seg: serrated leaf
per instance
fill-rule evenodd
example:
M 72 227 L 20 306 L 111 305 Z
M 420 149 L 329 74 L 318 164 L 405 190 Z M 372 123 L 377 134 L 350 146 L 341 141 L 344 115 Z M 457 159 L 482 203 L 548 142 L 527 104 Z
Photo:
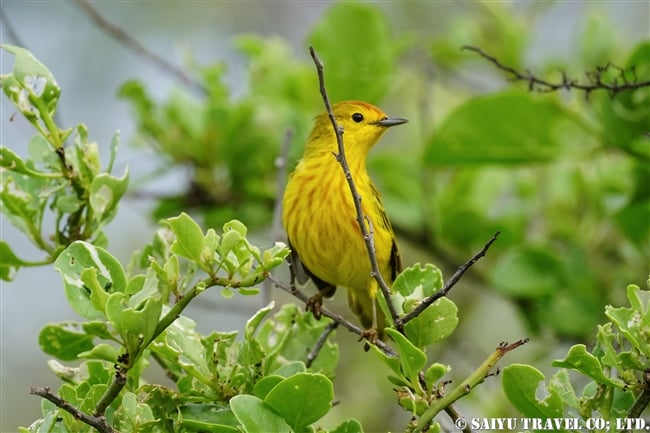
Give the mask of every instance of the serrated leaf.
M 264 403 L 281 416 L 294 430 L 298 431 L 323 417 L 332 408 L 333 390 L 332 382 L 325 375 L 312 373 L 299 373 L 284 380 L 275 386 L 265 397 Z

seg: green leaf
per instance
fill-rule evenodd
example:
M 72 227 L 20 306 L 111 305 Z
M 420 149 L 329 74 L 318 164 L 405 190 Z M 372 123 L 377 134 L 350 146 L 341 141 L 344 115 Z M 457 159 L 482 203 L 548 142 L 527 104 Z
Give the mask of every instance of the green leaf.
M 36 59 L 30 51 L 20 47 L 2 44 L 2 48 L 11 53 L 15 56 L 14 68 L 12 74 L 15 79 L 14 83 L 4 83 L 2 86 L 5 93 L 18 109 L 22 113 L 27 116 L 33 116 L 34 112 L 34 107 L 30 104 L 37 104 L 42 103 L 50 115 L 54 113 L 59 96 L 61 91 L 53 76 L 46 66 Z M 17 88 L 13 85 L 15 82 L 18 86 Z
M 434 387 L 435 383 L 439 381 L 443 376 L 451 370 L 450 366 L 438 363 L 434 363 L 428 367 L 424 373 L 425 381 L 427 385 L 427 389 L 431 390 L 435 388 Z
M 400 294 L 405 297 L 415 294 L 418 298 L 422 298 L 430 296 L 442 288 L 443 284 L 441 271 L 437 267 L 432 264 L 421 265 L 420 263 L 416 263 L 399 274 L 395 280 L 392 287 L 392 291 Z
M 151 407 L 145 403 L 138 402 L 136 395 L 131 392 L 127 392 L 122 396 L 121 403 L 114 413 L 113 417 L 115 425 L 118 431 L 141 432 L 147 431 L 147 426 L 154 425 L 157 421 L 154 416 Z
M 420 314 L 405 325 L 404 329 L 409 340 L 417 347 L 422 348 L 441 340 L 452 334 L 458 323 L 458 309 L 454 302 L 444 296 L 429 306 Z
M 349 419 L 344 421 L 329 432 L 332 433 L 364 433 L 363 428 L 360 422 L 355 419 Z
M 105 343 L 100 343 L 88 351 L 79 353 L 78 356 L 80 358 L 104 360 L 114 364 L 118 362 L 118 351 L 112 346 Z
M 309 44 L 313 46 L 324 65 L 328 91 L 330 99 L 334 101 L 349 99 L 357 99 L 377 104 L 390 88 L 396 66 L 396 59 L 402 47 L 402 43 L 392 34 L 387 19 L 375 5 L 352 2 L 334 3 L 322 16 L 313 28 L 308 38 Z
M 563 286 L 562 276 L 563 268 L 558 256 L 550 253 L 547 249 L 535 247 L 527 247 L 502 255 L 493 267 L 490 277 L 490 281 L 494 286 L 507 295 L 522 298 L 538 298 L 555 292 L 556 288 Z
M 177 238 L 172 245 L 172 251 L 181 256 L 199 263 L 201 262 L 201 255 L 203 247 L 203 233 L 199 225 L 187 214 L 183 212 L 179 216 L 167 219 L 166 221 Z
M 0 279 L 6 281 L 11 281 L 15 276 L 19 268 L 26 264 L 23 260 L 19 259 L 13 252 L 8 244 L 4 241 L 0 241 Z
M 600 362 L 597 357 L 587 351 L 585 344 L 578 344 L 571 347 L 565 359 L 561 360 L 556 360 L 552 362 L 552 366 L 572 369 L 576 370 L 593 379 L 598 383 L 621 388 L 626 385 L 620 380 L 615 380 L 606 375 Z
M 232 411 L 229 407 L 224 407 L 218 404 L 206 404 L 197 404 L 185 405 L 179 408 L 178 423 L 190 431 L 218 433 L 236 433 L 241 431 L 237 428 L 238 422 Z
M 152 296 L 140 303 L 133 304 L 126 293 L 118 292 L 110 295 L 106 304 L 106 317 L 120 334 L 130 356 L 134 357 L 138 355 L 143 344 L 148 344 L 153 335 L 156 328 L 162 311 L 162 299 L 158 296 Z M 144 278 L 138 278 L 144 285 Z M 136 360 L 130 359 L 130 363 Z
M 254 335 L 263 319 L 273 310 L 275 303 L 272 301 L 269 305 L 257 311 L 254 316 L 249 319 L 246 323 L 244 336 L 245 340 L 252 340 Z
M 403 335 L 394 329 L 390 328 L 386 328 L 386 334 L 394 340 L 397 345 L 397 349 L 399 356 L 399 360 L 404 376 L 410 380 L 412 384 L 418 383 L 418 374 L 423 369 L 427 362 L 427 358 L 424 352 L 418 348 Z
M 39 344 L 43 352 L 65 361 L 69 361 L 77 359 L 80 353 L 93 349 L 93 337 L 83 332 L 79 324 L 72 322 L 65 322 L 59 324 L 47 325 L 42 329 L 39 335 Z
M 580 147 L 576 147 L 577 151 L 587 154 L 591 147 L 579 123 L 571 118 L 562 106 L 554 98 L 530 94 L 523 91 L 509 91 L 469 100 L 449 115 L 428 142 L 424 157 L 425 163 L 430 166 L 473 164 L 514 163 L 549 161 L 556 159 L 569 152 L 571 148 L 565 143 L 580 143 Z
M 285 379 L 285 377 L 278 375 L 268 375 L 258 381 L 255 385 L 253 389 L 253 394 L 259 398 L 264 399 L 273 388 Z
M 281 416 L 296 432 L 310 425 L 328 413 L 332 406 L 333 392 L 332 382 L 325 375 L 312 373 L 299 373 L 284 380 L 275 386 L 265 397 L 264 403 Z
M 63 279 L 66 295 L 70 304 L 75 311 L 83 317 L 90 320 L 104 319 L 102 311 L 96 308 L 91 297 L 92 290 L 83 283 L 82 276 L 87 269 L 95 269 L 97 280 L 100 286 L 105 290 L 109 289 L 113 292 L 119 292 L 126 289 L 126 276 L 120 263 L 108 252 L 104 249 L 83 241 L 75 241 L 62 252 L 56 260 L 54 264 L 55 269 L 60 273 Z
M 285 420 L 278 415 L 260 399 L 251 395 L 242 394 L 232 398 L 229 403 L 233 413 L 244 429 L 245 433 L 266 433 L 270 432 L 279 433 L 292 433 L 292 430 Z
M 121 178 L 117 178 L 105 173 L 101 173 L 94 178 L 90 186 L 90 193 L 89 202 L 91 207 L 95 213 L 95 218 L 101 226 L 109 222 L 114 217 L 117 206 L 120 200 L 127 190 L 129 177 L 127 169 Z
M 544 380 L 544 376 L 540 371 L 529 365 L 519 364 L 512 364 L 504 368 L 502 376 L 502 385 L 506 395 L 515 408 L 525 416 L 532 418 L 558 418 L 563 416 L 562 403 L 561 399 L 553 390 L 549 390 L 549 395 L 543 400 L 537 399 L 536 394 L 539 382 Z

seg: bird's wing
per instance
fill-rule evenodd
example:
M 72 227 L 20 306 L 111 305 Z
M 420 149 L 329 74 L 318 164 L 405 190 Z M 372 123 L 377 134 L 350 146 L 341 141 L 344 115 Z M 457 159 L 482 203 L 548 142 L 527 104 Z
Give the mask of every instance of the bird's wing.
M 382 202 L 381 197 L 379 192 L 373 184 L 371 184 L 371 190 L 376 203 L 378 213 L 381 215 L 381 221 L 382 225 L 391 235 L 392 240 L 391 251 L 389 261 L 389 265 L 391 272 L 391 282 L 394 281 L 397 276 L 402 270 L 401 257 L 397 245 L 393 229 Z
M 288 245 L 291 250 L 289 258 L 292 268 L 293 268 L 296 279 L 301 285 L 306 283 L 310 279 L 312 280 L 321 294 L 326 297 L 332 297 L 336 291 L 336 286 L 328 283 L 315 276 L 304 264 L 300 259 L 298 254 L 292 245 L 290 239 L 288 239 Z

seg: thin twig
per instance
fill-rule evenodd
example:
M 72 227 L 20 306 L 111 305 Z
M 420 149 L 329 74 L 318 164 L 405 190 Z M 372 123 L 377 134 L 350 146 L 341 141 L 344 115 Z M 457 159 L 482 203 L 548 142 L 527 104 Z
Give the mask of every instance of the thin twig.
M 335 321 L 328 324 L 308 354 L 305 363 L 307 368 L 311 367 L 331 333 L 338 327 L 339 323 Z
M 326 89 L 324 78 L 323 64 L 316 54 L 314 48 L 310 46 L 309 50 L 317 70 L 320 92 L 330 120 L 336 136 L 338 148 L 338 153 L 334 155 L 342 168 L 351 192 L 356 212 L 356 220 L 360 228 L 369 256 L 371 267 L 371 275 L 376 281 L 384 297 L 394 324 L 397 330 L 403 333 L 404 331 L 400 321 L 399 316 L 391 298 L 390 289 L 380 273 L 374 245 L 374 239 L 371 231 L 372 227 L 369 218 L 364 215 L 361 203 L 362 199 L 355 185 L 345 154 L 343 138 L 344 131 L 338 124 L 334 115 L 332 109 Z M 370 228 L 366 225 L 366 221 L 368 221 Z
M 281 192 L 286 188 L 288 165 L 288 157 L 291 143 L 293 136 L 293 131 L 287 128 L 279 154 L 275 161 L 275 165 L 277 170 L 276 175 L 276 183 L 278 193 L 274 204 L 270 236 L 272 242 L 277 242 L 283 240 L 282 215 L 282 199 Z M 263 305 L 268 305 L 271 300 L 271 295 L 272 284 L 269 280 L 265 280 L 262 284 L 263 288 Z
M 75 418 L 94 428 L 101 433 L 118 433 L 107 422 L 105 416 L 94 416 L 86 414 L 71 404 L 52 392 L 49 387 L 32 387 L 30 390 L 30 394 L 39 396 L 51 402 L 58 407 L 68 412 Z
M 642 81 L 638 81 L 636 78 L 631 81 L 625 76 L 626 70 L 615 66 L 610 63 L 604 66 L 597 67 L 595 71 L 590 71 L 586 74 L 590 82 L 589 84 L 580 84 L 578 80 L 569 78 L 565 73 L 562 73 L 562 82 L 552 82 L 539 78 L 529 71 L 521 72 L 512 67 L 505 65 L 495 57 L 490 55 L 478 47 L 468 46 L 464 46 L 460 49 L 474 52 L 492 63 L 499 69 L 509 74 L 514 81 L 524 81 L 528 83 L 528 89 L 551 92 L 563 89 L 568 90 L 575 89 L 585 91 L 587 95 L 596 90 L 607 90 L 611 95 L 615 95 L 620 92 L 627 90 L 632 90 L 650 86 L 650 80 Z M 621 82 L 615 79 L 610 83 L 602 81 L 603 74 L 610 69 L 614 69 L 618 70 Z M 628 69 L 634 76 L 634 68 Z
M 349 331 L 359 336 L 364 335 L 364 330 L 350 322 L 342 316 L 334 313 L 323 307 L 321 307 L 320 311 L 322 315 L 330 318 Z M 272 275 L 267 276 L 272 281 L 275 286 L 292 295 L 301 301 L 306 303 L 310 300 L 309 296 L 298 289 L 294 284 L 288 285 L 282 281 L 279 280 Z M 397 354 L 392 348 L 382 341 L 378 339 L 371 344 L 373 344 L 387 355 L 396 358 Z
M 476 263 L 480 258 L 484 257 L 490 247 L 496 240 L 500 233 L 497 231 L 478 253 L 477 253 L 464 264 L 458 268 L 454 274 L 446 281 L 442 289 L 430 296 L 426 298 L 413 310 L 400 318 L 402 326 L 420 314 L 430 305 L 438 299 L 447 295 L 448 293 L 468 269 Z
M 182 69 L 178 68 L 164 58 L 154 53 L 123 29 L 107 19 L 87 0 L 77 0 L 75 1 L 83 12 L 101 29 L 127 48 L 146 59 L 165 72 L 173 76 L 181 82 L 198 91 L 202 94 L 206 94 L 207 90 L 203 85 L 186 74 Z

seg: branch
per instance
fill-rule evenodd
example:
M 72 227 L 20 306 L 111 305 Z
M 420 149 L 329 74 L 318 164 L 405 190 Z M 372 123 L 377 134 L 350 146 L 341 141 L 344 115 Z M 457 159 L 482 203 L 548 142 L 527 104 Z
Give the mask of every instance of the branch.
M 171 75 L 181 82 L 198 91 L 203 94 L 207 94 L 207 90 L 203 85 L 186 74 L 182 69 L 178 68 L 164 58 L 154 53 L 120 27 L 110 21 L 100 14 L 98 10 L 87 0 L 75 0 L 78 6 L 100 29 L 104 31 L 128 49 L 147 60 L 163 71 Z
M 417 433 L 422 431 L 438 413 L 448 407 L 457 400 L 467 394 L 490 375 L 490 371 L 505 354 L 529 342 L 527 338 L 515 342 L 511 344 L 501 343 L 489 357 L 473 372 L 460 384 L 451 391 L 438 400 L 434 401 L 420 418 L 415 431 Z M 462 426 L 456 424 L 459 428 Z
M 351 332 L 359 336 L 363 336 L 364 330 L 347 320 L 343 316 L 334 313 L 323 307 L 321 307 L 320 311 L 322 315 L 326 316 Z M 268 275 L 267 278 L 271 280 L 275 286 L 288 293 L 305 303 L 309 301 L 310 297 L 301 291 L 292 283 L 290 286 L 274 277 L 273 275 Z M 382 341 L 378 339 L 370 344 L 373 344 L 381 350 L 387 355 L 396 358 L 397 354 L 392 348 Z
M 277 170 L 276 177 L 276 184 L 278 193 L 274 204 L 270 238 L 274 242 L 283 240 L 282 216 L 282 199 L 281 192 L 285 190 L 287 180 L 288 162 L 288 157 L 293 136 L 293 130 L 287 129 L 283 140 L 281 149 L 279 154 L 275 161 L 275 165 Z M 263 305 L 267 305 L 271 300 L 271 293 L 272 283 L 266 278 L 263 283 Z
M 430 296 L 426 298 L 412 311 L 400 318 L 402 326 L 420 314 L 430 305 L 440 298 L 446 296 L 453 287 L 460 279 L 467 270 L 477 262 L 480 258 L 484 257 L 490 247 L 496 240 L 500 232 L 497 231 L 478 253 L 477 253 L 464 264 L 458 268 L 454 274 L 446 281 L 442 289 Z
M 372 231 L 372 225 L 368 217 L 364 215 L 361 203 L 362 198 L 359 194 L 353 179 L 346 159 L 343 138 L 344 131 L 338 124 L 332 110 L 327 93 L 324 80 L 323 64 L 317 56 L 313 47 L 309 47 L 309 51 L 316 67 L 319 81 L 319 89 L 337 140 L 338 152 L 335 156 L 342 168 L 351 192 L 356 212 L 356 220 L 360 228 L 368 253 L 371 265 L 371 275 L 376 281 L 384 297 L 394 324 L 397 330 L 404 333 L 399 316 L 390 296 L 390 290 L 379 270 L 374 243 L 374 239 Z
M 30 390 L 30 394 L 40 396 L 51 402 L 60 408 L 68 412 L 75 418 L 94 428 L 101 433 L 118 433 L 106 422 L 106 418 L 102 415 L 98 416 L 92 416 L 85 413 L 53 393 L 49 387 L 32 387 Z
M 596 90 L 607 90 L 613 96 L 620 92 L 627 90 L 633 90 L 644 87 L 650 86 L 650 80 L 642 81 L 638 81 L 634 68 L 625 70 L 610 63 L 604 66 L 597 67 L 595 71 L 589 71 L 586 73 L 589 83 L 587 84 L 581 84 L 575 79 L 570 78 L 563 72 L 561 82 L 552 82 L 539 78 L 528 70 L 524 73 L 512 67 L 503 64 L 495 57 L 490 55 L 478 47 L 468 46 L 464 46 L 460 49 L 474 52 L 492 63 L 499 69 L 510 75 L 513 81 L 523 81 L 527 82 L 529 91 L 536 90 L 546 92 L 553 92 L 561 89 L 568 90 L 574 89 L 585 91 L 587 95 Z M 611 69 L 618 70 L 618 77 L 609 82 L 603 81 L 603 75 Z M 631 82 L 626 75 L 627 70 L 634 76 Z
M 103 417 L 106 410 L 117 397 L 126 384 L 127 381 L 126 370 L 123 366 L 116 364 L 116 371 L 113 380 L 102 396 L 95 409 L 95 416 L 99 417 Z
M 335 321 L 333 321 L 327 325 L 327 326 L 308 354 L 306 360 L 306 367 L 308 368 L 312 365 L 328 338 L 331 333 L 338 327 L 339 323 Z

